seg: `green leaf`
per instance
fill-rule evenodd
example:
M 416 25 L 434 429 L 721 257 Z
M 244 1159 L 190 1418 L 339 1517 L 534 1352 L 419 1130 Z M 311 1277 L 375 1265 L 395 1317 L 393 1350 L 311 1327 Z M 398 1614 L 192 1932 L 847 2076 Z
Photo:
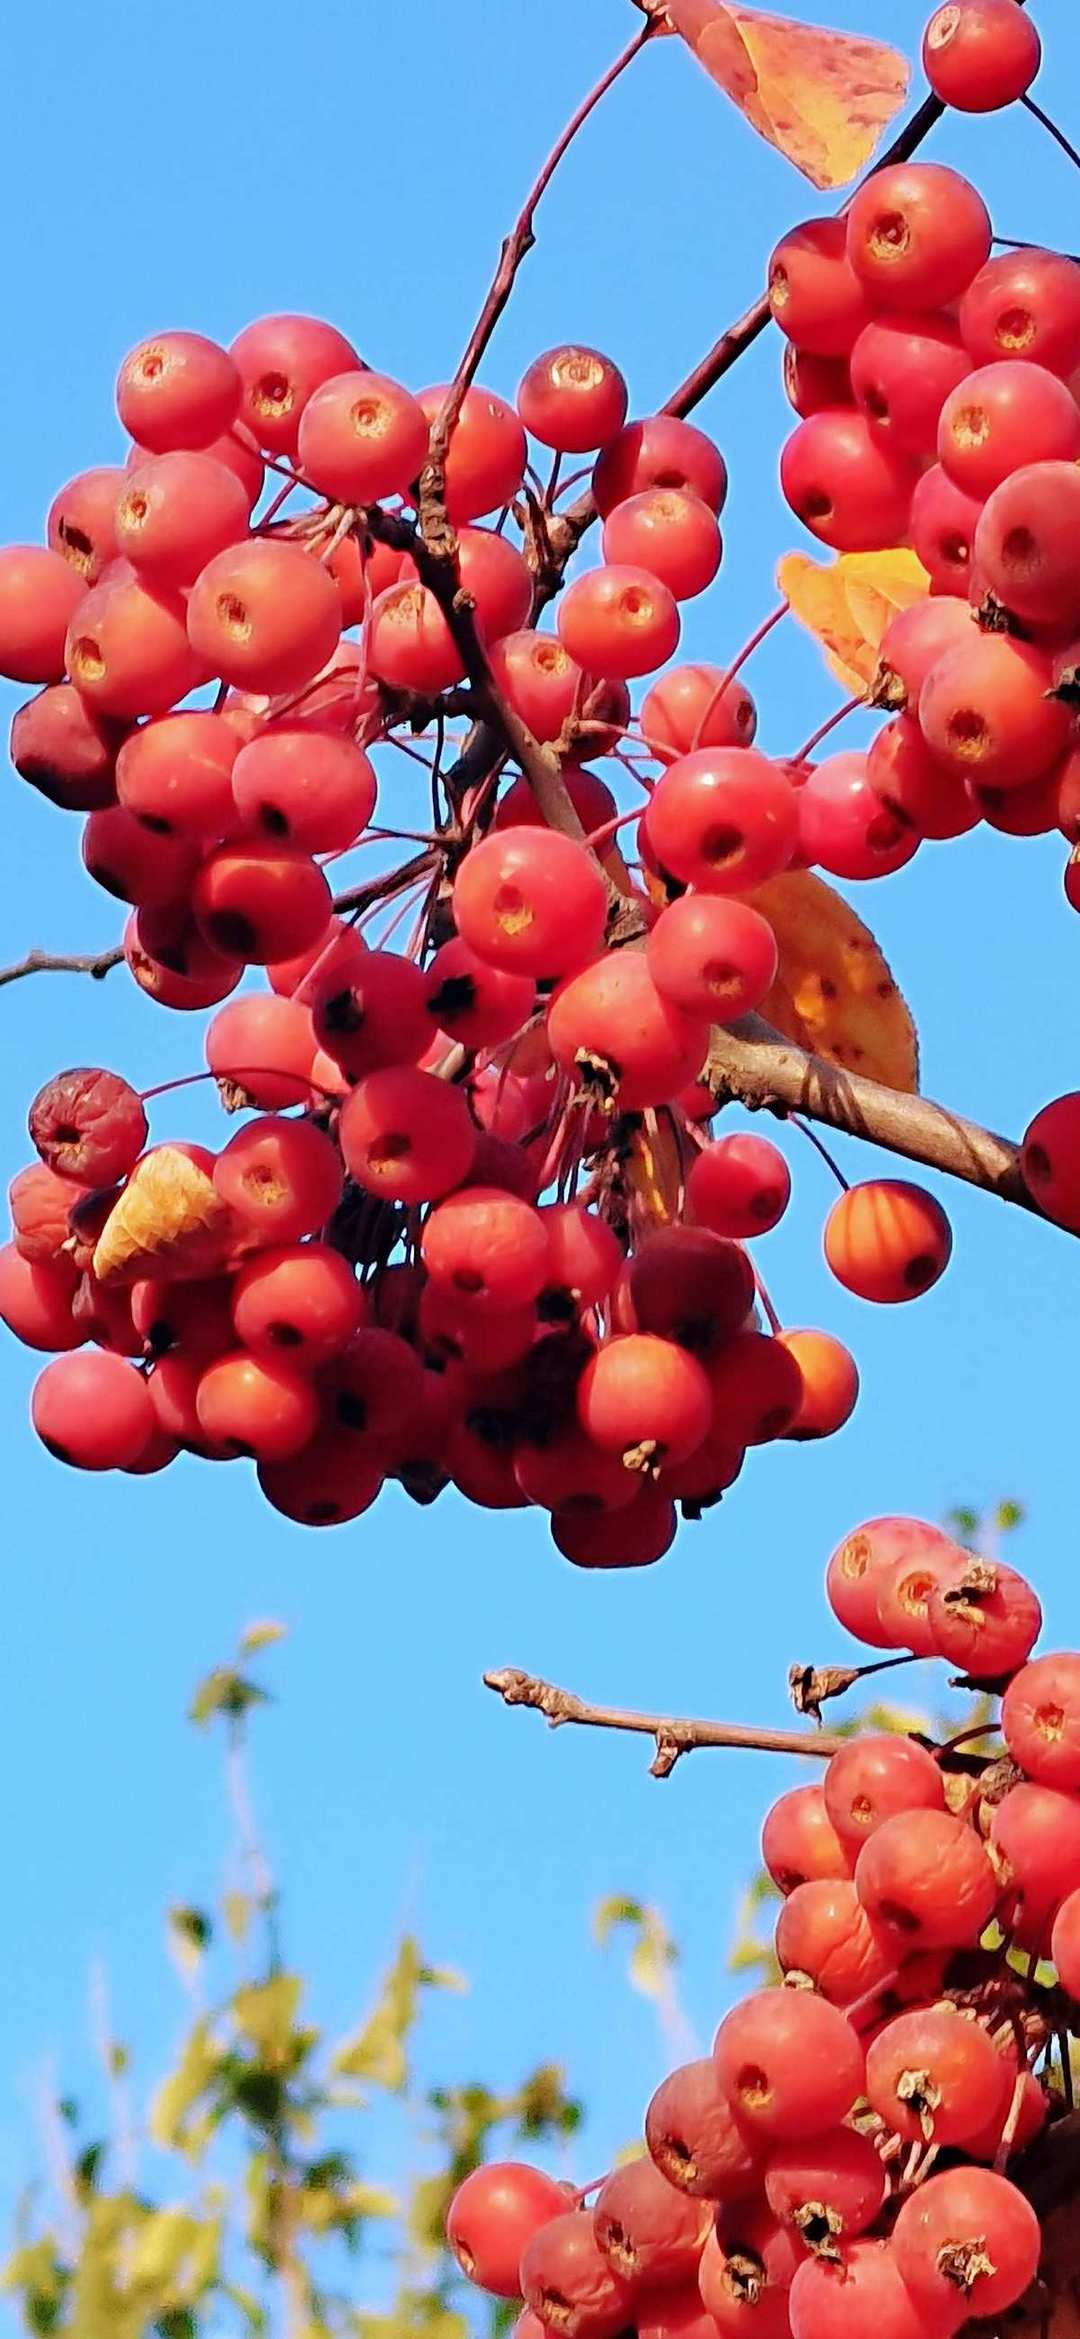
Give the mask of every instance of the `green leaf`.
M 150 2108 L 150 2132 L 154 2141 L 165 2148 L 192 2149 L 193 2140 L 189 2138 L 187 2116 L 206 2093 L 221 2069 L 221 2050 L 211 2036 L 208 2023 L 204 2017 L 195 2024 L 187 2038 L 177 2070 L 159 2086 Z
M 1026 1518 L 1026 1508 L 1014 1500 L 1003 1500 L 998 1504 L 994 1517 L 994 1522 L 1000 1532 L 1011 1532 L 1023 1524 Z
M 111 2041 L 106 2048 L 106 2063 L 109 2074 L 114 2078 L 122 2078 L 129 2072 L 131 2060 L 130 2051 L 124 2043 L 117 2041 Z
M 359 2217 L 383 2220 L 394 2218 L 400 2214 L 401 2205 L 398 2196 L 387 2187 L 355 2181 L 348 2188 L 346 2197 L 352 2214 Z
M 238 1643 L 238 1654 L 245 1658 L 282 1640 L 287 1634 L 288 1628 L 276 1619 L 256 1620 L 245 1628 Z
M 285 2101 L 285 2087 L 279 2075 L 260 2066 L 242 2062 L 239 2058 L 231 2058 L 222 2082 L 227 2100 L 252 2121 L 266 2128 L 274 2127 L 280 2119 Z
M 332 2068 L 340 2076 L 369 2081 L 392 2092 L 402 2092 L 407 2080 L 407 2060 L 399 2031 L 386 2005 L 380 2005 L 358 2032 L 341 2044 L 334 2054 Z
M 25 2298 L 34 2295 L 58 2309 L 67 2280 L 56 2254 L 54 2243 L 50 2237 L 44 2236 L 37 2241 L 17 2249 L 8 2260 L 0 2273 L 0 2285 L 6 2290 L 23 2292 Z M 51 2324 L 42 2323 L 34 2328 L 52 2328 Z
M 106 2143 L 99 2141 L 87 2145 L 74 2161 L 73 2174 L 77 2188 L 82 2192 L 93 2192 L 106 2149 Z
M 455 1987 L 459 1980 L 423 1963 L 413 1936 L 404 1936 L 395 1959 L 384 1980 L 379 2000 L 364 2025 L 338 2048 L 332 2060 L 332 2070 L 340 2076 L 369 2081 L 392 2092 L 402 2092 L 408 2079 L 405 2043 L 417 2016 L 419 1991 L 423 1986 Z
M 655 1999 L 661 1998 L 677 1953 L 672 1939 L 663 1921 L 656 1911 L 648 1910 L 630 1957 L 628 1970 L 632 1986 L 645 1996 Z
M 408 2226 L 410 2235 L 419 2248 L 426 2253 L 434 2253 L 444 2247 L 446 2214 L 454 2188 L 452 2179 L 445 2174 L 420 2179 L 414 2187 L 409 2209 Z
M 36 2334 L 48 2334 L 57 2329 L 62 2305 L 61 2300 L 41 2292 L 29 2292 L 24 2299 L 24 2314 L 29 2330 Z
M 186 1980 L 192 1979 L 212 1938 L 213 1929 L 211 1919 L 204 1911 L 190 1905 L 175 1905 L 168 1910 L 167 1923 L 169 1948 L 182 1977 Z
M 268 1694 L 258 1685 L 247 1680 L 232 1667 L 219 1667 L 212 1670 L 197 1687 L 189 1712 L 189 1718 L 201 1726 L 218 1714 L 239 1720 L 252 1705 L 270 1702 Z
M 419 1969 L 418 1980 L 421 1987 L 442 1989 L 460 1995 L 468 1994 L 469 1988 L 468 1978 L 457 1969 L 424 1965 Z
M 282 2059 L 293 2035 L 303 1987 L 301 1977 L 283 1972 L 264 1983 L 244 1986 L 235 1993 L 231 2003 L 238 2029 L 264 2055 L 272 2059 Z
M 634 1935 L 628 1963 L 628 1974 L 631 1986 L 642 1994 L 655 2000 L 661 1998 L 677 1956 L 677 1950 L 663 1916 L 656 1908 L 625 1897 L 613 1896 L 599 1904 L 593 1915 L 594 1936 L 603 1947 L 616 1929 L 627 1927 Z
M 611 1896 L 598 1904 L 594 1912 L 592 1923 L 594 1938 L 601 1947 L 605 1946 L 613 1930 L 621 1924 L 636 1924 L 641 1921 L 644 1911 L 641 1903 L 623 1896 Z

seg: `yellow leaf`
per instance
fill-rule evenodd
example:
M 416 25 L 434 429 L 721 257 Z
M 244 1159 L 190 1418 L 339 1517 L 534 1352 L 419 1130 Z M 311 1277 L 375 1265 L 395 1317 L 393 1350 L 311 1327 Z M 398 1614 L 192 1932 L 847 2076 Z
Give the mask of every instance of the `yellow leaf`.
M 357 2034 L 343 2043 L 334 2055 L 333 2068 L 339 2076 L 370 2081 L 392 2092 L 399 2092 L 406 2086 L 407 2062 L 399 2029 L 385 2006 L 379 2006 Z
M 601 1903 L 594 1912 L 593 1929 L 596 1939 L 603 1945 L 616 1927 L 626 1927 L 632 1936 L 628 1972 L 631 1985 L 643 1995 L 659 2000 L 670 1986 L 670 1972 L 678 1954 L 665 1921 L 658 1908 L 614 1895 Z
M 905 100 L 909 78 L 907 62 L 896 50 L 877 40 L 811 26 L 736 5 L 734 0 L 668 0 L 668 16 L 705 68 L 754 128 L 820 189 L 846 186 L 867 163 L 885 127 Z
M 211 2036 L 207 2022 L 201 2018 L 188 2035 L 177 2070 L 157 2089 L 150 2110 L 150 2132 L 154 2142 L 165 2148 L 188 2149 L 188 2116 L 208 2088 L 220 2067 L 220 2051 Z
M 160 2287 L 173 2281 L 199 2233 L 198 2223 L 185 2208 L 171 2207 L 150 2212 L 138 2230 L 127 2256 L 126 2271 L 129 2282 L 134 2286 Z
M 293 2034 L 302 1991 L 302 1980 L 296 1975 L 281 1972 L 265 1983 L 244 1986 L 234 1994 L 232 2005 L 238 2028 L 262 2054 L 275 2057 L 283 2054 Z
M 747 898 L 771 923 L 779 945 L 779 973 L 760 1010 L 766 1020 L 800 1046 L 842 1068 L 868 1076 L 906 1094 L 918 1089 L 918 1044 L 912 1017 L 872 933 L 833 888 L 808 872 L 797 871 L 774 876 Z
M 239 1653 L 241 1657 L 247 1657 L 281 1640 L 287 1635 L 288 1627 L 276 1619 L 260 1619 L 249 1624 L 242 1633 L 239 1643 Z
M 222 1265 L 234 1232 L 233 1215 L 204 1171 L 179 1149 L 165 1144 L 139 1161 L 103 1228 L 93 1256 L 93 1271 L 103 1285 L 129 1284 L 148 1275 L 165 1275 L 174 1280 L 206 1277 Z
M 238 1890 L 230 1890 L 223 1895 L 222 1910 L 226 1927 L 232 1939 L 241 1944 L 247 1936 L 253 1911 L 250 1897 Z
M 849 692 L 859 694 L 871 683 L 877 667 L 879 644 L 893 616 L 929 592 L 929 576 L 914 552 L 904 546 L 876 552 L 840 554 L 824 565 L 801 553 L 786 554 L 777 565 L 777 583 L 797 620 L 821 642 L 830 670 Z

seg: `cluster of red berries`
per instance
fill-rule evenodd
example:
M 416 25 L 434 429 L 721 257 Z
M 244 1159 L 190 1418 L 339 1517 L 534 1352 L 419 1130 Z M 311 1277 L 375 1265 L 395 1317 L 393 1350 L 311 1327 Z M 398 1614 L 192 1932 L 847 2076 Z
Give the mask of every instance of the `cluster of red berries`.
M 236 1001 L 210 1026 L 209 1052 L 224 1085 L 260 1108 L 216 1155 L 198 1144 L 149 1145 L 144 1101 L 116 1074 L 94 1069 L 59 1074 L 35 1099 L 28 1126 L 39 1160 L 16 1175 L 10 1193 L 14 1238 L 0 1253 L 0 1316 L 30 1348 L 56 1352 L 32 1394 L 32 1422 L 53 1456 L 86 1469 L 159 1470 L 183 1449 L 213 1460 L 253 1456 L 264 1495 L 284 1514 L 314 1526 L 358 1517 L 391 1474 L 428 1502 L 449 1482 L 484 1507 L 543 1506 L 563 1554 L 583 1566 L 646 1564 L 667 1551 L 682 1513 L 695 1517 L 735 1480 L 748 1445 L 826 1431 L 854 1400 L 854 1367 L 827 1335 L 761 1332 L 754 1316 L 754 1271 L 741 1238 L 779 1219 L 790 1184 L 782 1155 L 753 1136 L 704 1143 L 688 1176 L 694 1222 L 656 1228 L 629 1253 L 615 1222 L 581 1199 L 536 1200 L 543 1178 L 519 1082 L 507 1096 L 491 1073 L 458 1082 L 396 1059 L 361 1077 L 342 1102 L 311 1097 L 311 1019 L 282 993 Z M 433 960 L 426 992 L 444 990 L 464 946 L 452 941 Z M 385 963 L 415 981 L 422 1019 L 426 984 L 410 961 Z M 365 997 L 366 965 L 352 961 L 348 997 Z M 294 1017 L 298 1043 L 286 1073 L 281 1042 Z M 388 1258 L 405 1223 L 414 1238 L 404 1257 Z M 311 1108 L 295 1115 L 279 1108 L 301 1092 Z
M 848 1352 L 825 1333 L 761 1329 L 747 1240 L 779 1222 L 791 1188 L 784 1157 L 762 1139 L 710 1137 L 709 1030 L 762 1004 L 778 972 L 774 929 L 745 895 L 802 855 L 794 779 L 753 748 L 754 702 L 716 667 L 675 666 L 650 689 L 632 727 L 625 682 L 666 662 L 678 642 L 677 602 L 716 574 L 726 466 L 706 434 L 667 415 L 628 425 L 623 377 L 599 352 L 564 346 L 529 367 L 514 406 L 473 386 L 450 433 L 444 483 L 463 599 L 505 704 L 558 759 L 563 788 L 590 842 L 546 826 L 526 776 L 481 775 L 418 842 L 422 909 L 405 948 L 370 947 L 357 918 L 335 915 L 326 869 L 354 848 L 402 833 L 373 825 L 389 784 L 372 757 L 469 695 L 463 656 L 411 521 L 444 392 L 413 394 L 371 370 L 333 327 L 279 316 L 245 330 L 229 350 L 183 332 L 142 343 L 122 365 L 116 404 L 132 442 L 125 466 L 82 473 L 54 499 L 46 545 L 0 552 L 0 671 L 44 686 L 14 718 L 13 761 L 55 803 L 83 813 L 86 869 L 132 909 L 123 947 L 134 980 L 165 1008 L 207 1010 L 206 1061 L 228 1109 L 256 1112 L 223 1149 L 147 1147 L 142 1101 L 113 1074 L 76 1071 L 48 1084 L 30 1114 L 40 1164 L 14 1180 L 12 1245 L 0 1257 L 0 1314 L 31 1347 L 64 1351 L 37 1384 L 33 1419 L 52 1452 L 88 1467 L 159 1468 L 178 1451 L 255 1457 L 270 1502 L 310 1524 L 357 1517 L 392 1473 L 425 1501 L 449 1482 L 488 1507 L 542 1504 L 565 1556 L 585 1566 L 647 1563 L 733 1482 L 749 1445 L 833 1432 L 851 1413 L 858 1379 Z M 483 517 L 516 506 L 529 435 L 558 458 L 600 448 L 590 476 L 604 524 L 603 563 L 564 590 L 554 635 L 535 630 L 536 560 Z M 875 1301 L 912 1298 L 945 1268 L 950 1228 L 933 1198 L 900 1181 L 845 1191 L 826 1230 L 827 1261 L 847 1287 Z M 617 799 L 580 753 L 612 753 L 633 727 L 660 772 L 640 825 L 646 863 L 669 874 L 667 906 L 611 870 Z M 376 908 L 407 891 L 417 858 L 373 887 Z M 264 970 L 269 988 L 229 998 L 249 968 Z M 286 482 L 256 520 L 267 465 Z
M 1016 1570 L 973 1555 L 921 1520 L 874 1519 L 848 1536 L 830 1560 L 826 1586 L 836 1615 L 867 1644 L 939 1654 L 985 1690 L 1001 1694 L 1002 1753 L 986 1755 L 894 1734 L 854 1735 L 830 1758 L 823 1782 L 783 1793 L 764 1822 L 763 1859 L 783 1898 L 774 1940 L 784 1984 L 756 1991 L 722 2020 L 709 2056 L 678 2067 L 659 2086 L 645 2114 L 645 2152 L 582 2195 L 516 2163 L 480 2168 L 463 2182 L 449 2211 L 448 2236 L 466 2274 L 486 2291 L 524 2300 L 520 2339 L 612 2339 L 623 2330 L 670 2339 L 949 2339 L 973 2317 L 993 2328 L 1036 2279 L 1042 2244 L 1038 2217 L 1010 2172 L 1067 2101 L 1051 2084 L 1049 2053 L 1055 2031 L 1075 2027 L 1069 2003 L 1080 1991 L 1080 1652 L 1030 1656 L 1042 1619 L 1037 1597 Z
M 788 503 L 819 539 L 842 552 L 911 544 L 930 575 L 930 597 L 899 614 L 885 634 L 872 697 L 892 718 L 866 753 L 834 755 L 811 771 L 800 794 L 800 825 L 806 858 L 844 877 L 884 875 L 910 859 L 922 839 L 955 838 L 982 820 L 1012 835 L 1061 831 L 1073 847 L 1080 839 L 1080 738 L 1076 723 L 1080 653 L 1080 265 L 1051 250 L 1026 248 L 991 257 L 991 221 L 977 189 L 947 167 L 912 162 L 881 170 L 857 191 L 843 219 L 811 219 L 783 239 L 770 262 L 771 310 L 788 339 L 784 379 L 801 420 L 782 453 L 781 476 Z M 940 70 L 977 11 L 949 6 L 931 22 L 927 54 Z M 1008 28 L 1024 51 L 1038 39 L 1013 0 L 999 0 Z M 1065 890 L 1080 907 L 1080 864 L 1070 861 Z

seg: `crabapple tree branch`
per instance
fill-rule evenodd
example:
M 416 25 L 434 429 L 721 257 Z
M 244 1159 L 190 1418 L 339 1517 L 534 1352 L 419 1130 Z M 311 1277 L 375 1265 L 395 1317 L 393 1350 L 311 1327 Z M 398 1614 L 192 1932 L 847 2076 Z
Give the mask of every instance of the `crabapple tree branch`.
M 942 1174 L 954 1177 L 1040 1216 L 1038 1205 L 1023 1182 L 1018 1144 L 929 1099 L 899 1091 L 808 1053 L 758 1016 L 747 1016 L 734 1025 L 714 1027 L 704 1074 L 719 1103 L 736 1102 L 748 1109 L 799 1115 Z M 101 980 L 124 955 L 120 948 L 95 954 L 61 955 L 32 949 L 24 959 L 0 970 L 0 987 L 42 971 L 81 973 Z M 421 878 L 435 866 L 431 849 L 415 855 L 402 869 L 340 892 L 334 898 L 334 910 L 346 914 L 372 906 L 383 896 Z
M 922 1096 L 900 1092 L 808 1053 L 754 1014 L 728 1027 L 714 1027 L 704 1077 L 718 1098 L 783 1115 L 794 1112 L 994 1194 L 999 1198 L 1042 1215 L 1022 1179 L 1018 1145 Z
M 552 1727 L 570 1724 L 629 1732 L 654 1738 L 655 1752 L 650 1768 L 653 1776 L 668 1777 L 682 1756 L 698 1749 L 719 1748 L 762 1751 L 829 1759 L 845 1742 L 841 1737 L 820 1731 L 771 1730 L 742 1725 L 649 1714 L 587 1702 L 571 1692 L 513 1667 L 484 1673 L 484 1683 L 509 1706 L 526 1706 L 543 1713 Z
M 42 972 L 87 974 L 94 980 L 102 980 L 123 958 L 123 948 L 117 946 L 99 953 L 77 954 L 57 954 L 34 948 L 21 960 L 0 969 L 0 988 L 13 983 L 29 975 Z

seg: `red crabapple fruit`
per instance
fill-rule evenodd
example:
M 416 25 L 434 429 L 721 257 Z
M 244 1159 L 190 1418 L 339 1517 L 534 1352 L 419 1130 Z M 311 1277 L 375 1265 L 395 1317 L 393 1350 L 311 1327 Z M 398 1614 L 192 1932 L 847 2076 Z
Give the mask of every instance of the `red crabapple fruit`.
M 507 972 L 552 978 L 594 957 L 601 945 L 607 913 L 607 892 L 602 872 L 580 845 L 557 831 L 526 828 L 488 836 L 463 859 L 454 882 L 454 915 L 459 933 L 480 958 Z
M 858 1854 L 854 1878 L 860 1899 L 871 1921 L 889 1929 L 910 1948 L 967 1948 L 975 1945 L 994 1912 L 1000 1890 L 988 1855 L 972 1829 L 949 1811 L 925 1809 L 901 1811 L 882 1821 Z
M 154 1417 L 145 1382 L 129 1362 L 120 1356 L 97 1348 L 57 1358 L 45 1367 L 34 1387 L 30 1417 L 39 1438 L 53 1458 L 83 1469 L 95 1471 L 127 1467 L 134 1463 L 154 1432 Z
M 299 419 L 298 444 L 299 465 L 313 486 L 334 503 L 357 505 L 373 503 L 386 496 L 406 494 L 423 466 L 428 444 L 428 423 L 422 407 L 401 384 L 367 369 L 333 375 L 314 389 Z
M 208 669 L 241 690 L 276 693 L 287 692 L 311 681 L 333 654 L 341 628 L 341 605 L 336 584 L 326 568 L 298 544 L 279 540 L 254 539 L 216 554 L 199 573 L 187 603 L 187 630 L 192 649 Z
M 778 1336 L 797 1361 L 803 1378 L 803 1399 L 789 1435 L 797 1441 L 833 1435 L 845 1424 L 853 1412 L 859 1393 L 859 1373 L 851 1353 L 832 1335 L 815 1329 L 800 1328 L 785 1331 Z
M 838 2240 L 854 2238 L 874 2222 L 886 2194 L 886 2167 L 869 2136 L 842 2125 L 809 2140 L 781 2143 L 770 2152 L 765 2169 L 765 2193 L 771 2211 L 783 2223 L 792 2224 L 809 2250 L 827 2257 Z
M 769 1874 L 785 1896 L 809 1881 L 849 1878 L 853 1864 L 829 1817 L 822 1786 L 815 1784 L 792 1788 L 780 1796 L 767 1815 L 762 1832 L 762 1860 Z
M 948 0 L 933 13 L 923 34 L 922 61 L 932 91 L 946 105 L 965 113 L 989 113 L 1022 97 L 1039 70 L 1042 51 L 1038 29 L 1012 0 Z
M 1008 1686 L 1002 1703 L 1001 1726 L 1009 1752 L 1031 1780 L 1072 1793 L 1080 1786 L 1080 1653 L 1051 1653 L 1031 1659 Z
M 943 2146 L 964 2145 L 969 2138 L 979 2134 L 1011 2091 L 1011 2072 L 982 2024 L 949 2002 L 902 2012 L 880 2028 L 867 2049 L 866 2092 L 871 2106 L 904 2141 L 933 2141 Z
M 865 2339 L 869 2331 L 878 2339 L 945 2339 L 940 2323 L 930 2325 L 905 2286 L 893 2251 L 886 2242 L 866 2236 L 840 2245 L 835 2254 L 809 2256 L 797 2270 L 792 2283 L 789 2302 L 791 2339 Z
M 616 2169 L 600 2188 L 593 2210 L 593 2225 L 596 2241 L 619 2277 L 635 2285 L 666 2288 L 693 2278 L 711 2221 L 709 2208 L 672 2185 L 646 2156 Z
M 921 1809 L 940 1811 L 946 1807 L 942 1772 L 930 1753 L 912 1740 L 890 1731 L 860 1734 L 833 1756 L 824 1775 L 825 1806 L 841 1840 L 854 1858 L 876 1830 L 895 1813 Z
M 1027 1189 L 1046 1216 L 1071 1231 L 1080 1231 L 1080 1092 L 1072 1092 L 1045 1105 L 1029 1124 L 1022 1139 L 1021 1170 Z
M 446 504 L 453 525 L 477 519 L 510 503 L 519 491 L 526 467 L 527 443 L 521 420 L 505 399 L 475 383 L 466 390 L 451 437 L 446 462 Z M 447 393 L 444 385 L 420 392 L 419 402 L 430 424 L 434 423 Z
M 787 866 L 794 852 L 798 829 L 798 795 L 781 768 L 751 747 L 696 750 L 669 764 L 653 792 L 642 826 L 652 850 L 664 869 L 703 892 L 744 893 Z
M 826 1261 L 838 1281 L 859 1297 L 880 1304 L 894 1304 L 917 1297 L 941 1278 L 951 1256 L 952 1234 L 948 1218 L 933 1196 L 906 1180 L 874 1180 L 848 1188 L 830 1211 L 823 1240 Z
M 769 922 L 748 904 L 706 894 L 687 893 L 670 903 L 647 935 L 646 956 L 652 980 L 663 996 L 687 1014 L 706 1015 L 720 1023 L 730 1022 L 761 1005 L 777 974 L 778 946 Z
M 519 2298 L 518 2270 L 525 2247 L 542 2226 L 567 2208 L 564 2188 L 539 2170 L 520 2162 L 491 2162 L 474 2169 L 456 2189 L 447 2214 L 447 2237 L 457 2261 L 470 2280 L 497 2297 Z
M 752 2192 L 759 2177 L 763 2148 L 740 2123 L 724 2089 L 714 2058 L 708 2057 L 679 2066 L 659 2085 L 646 2111 L 644 2127 L 648 2151 L 661 2174 L 680 2191 L 710 2201 L 736 2200 Z
M 519 416 L 532 436 L 559 453 L 585 453 L 604 445 L 618 433 L 625 419 L 628 396 L 626 383 L 614 362 L 591 347 L 565 343 L 538 356 L 527 369 L 519 385 L 516 400 Z
M 876 308 L 939 309 L 962 294 L 990 254 L 991 220 L 977 191 L 957 173 L 941 165 L 907 161 L 873 172 L 847 206 L 847 257 Z
M 756 1992 L 724 2017 L 712 2048 L 722 2086 L 736 2115 L 754 2137 L 766 2143 L 812 2136 L 846 2118 L 863 2089 L 864 2057 L 859 2040 L 842 2012 L 811 1992 L 774 1988 Z
M 1043 2241 L 1037 2215 L 1022 2193 L 1005 2177 L 986 2169 L 960 2167 L 932 2175 L 901 2207 L 891 2242 L 904 2284 L 926 2315 L 951 2317 L 959 2306 L 964 2318 L 998 2318 L 1019 2300 L 1036 2277 Z
M 597 509 L 604 520 L 616 506 L 654 486 L 689 491 L 702 499 L 716 514 L 721 511 L 727 492 L 727 470 L 723 457 L 711 439 L 696 426 L 664 413 L 626 424 L 604 448 L 594 470 L 592 483 Z
M 559 637 L 572 659 L 584 669 L 618 680 L 653 672 L 673 655 L 679 640 L 680 622 L 675 597 L 669 586 L 643 565 L 608 565 L 587 572 L 566 587 L 558 606 L 557 621 Z
M 613 2339 L 626 2325 L 631 2312 L 632 2287 L 616 2273 L 596 2241 L 592 2219 L 586 2210 L 566 2210 L 538 2225 L 523 2251 L 519 2273 L 519 2288 L 526 2302 L 548 2330 L 558 2333 L 561 2339 Z
M 109 1187 L 131 1170 L 144 1145 L 149 1130 L 142 1100 L 120 1076 L 98 1068 L 78 1068 L 58 1074 L 37 1093 L 28 1115 L 28 1132 L 45 1167 L 86 1187 Z
M 241 381 L 236 364 L 226 351 L 200 334 L 170 331 L 138 344 L 123 361 L 115 390 L 119 419 L 139 446 L 154 453 L 206 447 L 235 421 L 240 403 Z
M 769 1141 L 749 1134 L 718 1138 L 705 1146 L 693 1161 L 687 1181 L 687 1211 L 692 1220 L 723 1236 L 743 1241 L 771 1230 L 781 1219 L 790 1199 L 791 1178 L 784 1156 Z

